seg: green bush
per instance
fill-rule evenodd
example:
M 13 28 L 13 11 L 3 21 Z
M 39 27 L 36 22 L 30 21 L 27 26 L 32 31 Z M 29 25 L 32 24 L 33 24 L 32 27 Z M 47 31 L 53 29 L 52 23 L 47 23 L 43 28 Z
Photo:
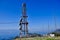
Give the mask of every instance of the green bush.
M 46 39 L 49 40 L 54 40 L 56 39 L 50 38 Z

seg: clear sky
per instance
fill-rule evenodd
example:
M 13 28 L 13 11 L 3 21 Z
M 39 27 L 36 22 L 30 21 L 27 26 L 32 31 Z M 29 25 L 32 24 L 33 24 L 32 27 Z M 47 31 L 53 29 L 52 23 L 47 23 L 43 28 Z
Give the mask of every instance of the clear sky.
M 28 26 L 29 26 L 29 31 L 48 31 L 48 24 L 49 24 L 49 28 L 51 30 L 57 29 L 55 28 L 54 16 L 56 17 L 56 24 L 57 24 L 57 28 L 60 28 L 60 0 L 0 0 L 0 30 L 13 29 L 13 30 L 18 30 L 19 27 L 19 21 L 22 13 L 22 4 L 23 2 L 26 2 L 26 5 L 27 5 L 27 15 L 28 15 L 28 22 L 29 22 L 29 25 Z M 14 22 L 12 24 L 5 24 L 5 23 L 8 23 L 8 22 Z M 4 24 L 3 23 L 4 23 Z

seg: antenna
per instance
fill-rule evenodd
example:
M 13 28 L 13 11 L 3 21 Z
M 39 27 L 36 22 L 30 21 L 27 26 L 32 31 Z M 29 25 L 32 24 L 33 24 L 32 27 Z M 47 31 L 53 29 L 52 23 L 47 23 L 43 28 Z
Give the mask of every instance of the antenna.
M 54 16 L 55 28 L 56 31 L 57 29 L 56 18 L 56 16 Z
M 48 26 L 47 24 L 48 28 L 47 31 L 48 29 L 47 33 L 49 37 L 50 29 L 50 24 L 49 20 L 50 21 L 48 16 Z
M 24 36 L 22 35 L 23 33 L 25 37 L 28 37 L 28 25 L 27 18 L 28 16 L 26 14 L 26 3 L 23 3 L 22 6 L 22 15 L 20 21 L 20 25 L 19 23 L 20 27 L 19 29 L 20 31 L 20 38 Z

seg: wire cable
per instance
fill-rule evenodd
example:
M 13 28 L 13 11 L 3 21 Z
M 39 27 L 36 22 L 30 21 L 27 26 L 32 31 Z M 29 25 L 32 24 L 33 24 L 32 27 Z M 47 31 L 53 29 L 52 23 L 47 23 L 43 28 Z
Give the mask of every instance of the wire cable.
M 13 24 L 17 23 L 18 24 L 20 22 L 1 22 L 0 24 Z

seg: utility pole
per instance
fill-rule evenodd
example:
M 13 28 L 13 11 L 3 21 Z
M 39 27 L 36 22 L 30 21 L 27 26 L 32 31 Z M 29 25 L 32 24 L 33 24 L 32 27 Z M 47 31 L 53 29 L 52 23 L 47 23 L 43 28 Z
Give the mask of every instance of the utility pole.
M 54 14 L 54 18 L 55 26 L 55 30 L 57 30 L 57 25 L 56 20 L 56 16 Z
M 19 25 L 20 25 L 20 29 L 19 27 L 20 33 L 20 40 L 23 36 L 23 33 L 25 37 L 28 37 L 28 25 L 27 18 L 28 16 L 26 14 L 26 3 L 23 3 L 22 6 L 22 14 Z
M 50 33 L 50 29 L 49 20 L 48 18 L 48 33 Z

